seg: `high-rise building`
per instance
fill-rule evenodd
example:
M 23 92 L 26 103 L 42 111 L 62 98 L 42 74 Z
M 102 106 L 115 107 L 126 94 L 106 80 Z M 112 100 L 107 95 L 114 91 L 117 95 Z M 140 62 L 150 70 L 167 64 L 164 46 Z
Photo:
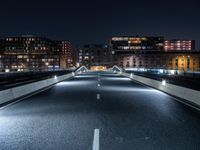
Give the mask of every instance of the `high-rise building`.
M 156 37 L 152 37 L 142 36 L 144 37 L 138 36 L 122 36 L 120 37 L 113 37 L 110 42 L 112 51 L 112 59 L 113 65 L 117 64 L 121 66 L 122 66 L 123 62 L 122 63 L 123 58 L 131 55 L 135 55 L 140 56 L 141 53 L 143 53 L 155 51 L 163 51 L 164 49 L 164 37 L 160 36 Z M 134 60 L 133 63 L 135 62 Z M 127 64 L 126 66 L 128 66 Z
M 66 68 L 67 67 L 72 67 L 73 66 L 72 51 L 72 46 L 70 42 L 65 40 L 61 40 L 63 41 L 56 41 L 59 46 L 61 49 L 63 55 L 62 56 L 65 61 Z
M 56 42 L 58 41 L 51 40 L 45 37 L 43 37 L 28 35 L 29 36 L 13 37 L 7 37 L 3 39 L 2 45 L 0 56 L 2 64 L 1 66 L 1 70 L 5 70 L 6 69 L 19 71 L 28 70 L 53 70 L 62 68 L 66 68 L 66 61 L 65 56 L 62 50 L 62 47 Z
M 90 67 L 95 66 L 106 66 L 106 67 L 111 65 L 111 52 L 109 46 L 105 44 L 100 45 L 96 45 L 92 44 L 90 45 L 85 45 L 77 50 L 77 64 L 78 66 L 83 65 L 90 68 Z
M 67 67 L 72 67 L 73 66 L 72 51 L 72 46 L 70 42 L 68 41 L 62 41 L 62 50 L 64 54 L 65 54 Z
M 195 50 L 195 40 L 185 40 L 175 39 L 173 40 L 165 40 L 164 43 L 164 50 L 166 51 L 181 50 Z

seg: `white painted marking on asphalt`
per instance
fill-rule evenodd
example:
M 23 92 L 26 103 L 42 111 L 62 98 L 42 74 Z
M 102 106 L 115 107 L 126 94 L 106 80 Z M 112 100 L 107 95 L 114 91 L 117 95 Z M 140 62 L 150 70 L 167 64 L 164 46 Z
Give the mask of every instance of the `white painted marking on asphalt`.
M 100 81 L 100 74 L 98 74 L 98 81 Z
M 100 98 L 100 94 L 97 94 L 97 98 L 99 101 Z
M 93 150 L 99 150 L 99 132 L 100 134 L 99 129 L 95 129 L 94 132 L 93 146 Z

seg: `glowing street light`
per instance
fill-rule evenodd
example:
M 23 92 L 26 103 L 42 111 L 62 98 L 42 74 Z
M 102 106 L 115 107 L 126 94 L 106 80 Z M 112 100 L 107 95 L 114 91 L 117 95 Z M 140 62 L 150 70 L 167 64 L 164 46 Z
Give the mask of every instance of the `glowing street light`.
M 165 86 L 166 86 L 166 80 L 162 80 L 162 85 Z
M 130 78 L 133 78 L 133 73 L 131 73 L 130 76 Z
M 10 72 L 10 70 L 9 69 L 5 69 L 5 72 Z

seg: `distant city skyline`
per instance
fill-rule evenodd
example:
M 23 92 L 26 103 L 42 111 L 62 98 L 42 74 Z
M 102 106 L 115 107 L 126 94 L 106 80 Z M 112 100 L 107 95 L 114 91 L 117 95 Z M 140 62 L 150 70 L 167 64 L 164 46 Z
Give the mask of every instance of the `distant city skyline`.
M 143 0 L 137 1 L 126 0 L 122 1 L 107 0 L 96 1 L 98 0 L 70 1 L 59 0 L 51 2 L 46 0 L 41 1 L 37 0 L 31 0 L 27 1 L 23 0 L 10 0 L 1 2 L 0 9 L 1 24 L 0 33 L 0 37 L 9 36 L 18 36 L 24 34 L 29 34 L 45 36 L 54 39 L 69 40 L 77 47 L 85 44 L 96 43 L 107 43 L 111 37 L 124 35 L 129 36 L 135 35 L 148 36 L 163 36 L 168 39 L 192 39 L 196 40 L 196 48 L 200 50 L 200 22 L 199 17 L 200 11 L 198 7 L 200 4 L 199 0 L 193 0 L 189 1 L 183 0 L 184 1 L 175 0 L 161 1 L 157 0 L 147 1 Z
M 30 36 L 37 37 L 44 37 L 48 38 L 52 40 L 66 40 L 70 42 L 71 42 L 70 39 L 63 39 L 57 38 L 59 39 L 51 38 L 50 38 L 44 35 L 29 34 L 26 34 L 22 35 L 16 35 L 0 37 L 1 38 L 14 37 L 12 38 L 17 37 L 32 37 Z M 116 36 L 110 37 L 107 41 L 94 43 L 90 42 L 86 43 L 84 43 L 81 45 L 73 45 L 75 49 L 73 50 L 77 50 L 76 49 L 81 47 L 85 45 L 98 44 L 96 45 L 101 44 L 107 44 L 109 45 L 111 41 L 112 38 L 115 37 L 126 37 L 126 35 L 122 35 L 120 36 Z M 174 40 L 193 40 L 194 42 L 194 46 L 196 48 L 191 50 L 200 50 L 196 45 L 198 44 L 195 44 L 199 42 L 194 39 L 184 38 L 167 38 L 163 36 L 160 35 L 159 37 L 164 37 L 164 40 L 168 41 L 169 39 L 169 41 Z M 143 35 L 130 35 L 127 37 L 134 37 L 132 36 L 137 37 L 137 36 L 140 37 L 152 37 L 152 35 L 147 36 Z

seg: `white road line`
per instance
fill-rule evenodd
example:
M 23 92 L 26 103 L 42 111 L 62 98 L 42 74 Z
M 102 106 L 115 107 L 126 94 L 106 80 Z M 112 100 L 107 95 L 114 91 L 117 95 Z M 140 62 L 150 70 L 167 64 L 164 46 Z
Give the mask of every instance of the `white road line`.
M 98 81 L 100 81 L 100 74 L 98 74 Z
M 97 94 L 97 100 L 101 99 L 100 98 L 100 94 Z
M 100 134 L 99 129 L 95 129 L 94 132 L 93 146 L 93 150 L 99 150 L 99 132 Z

